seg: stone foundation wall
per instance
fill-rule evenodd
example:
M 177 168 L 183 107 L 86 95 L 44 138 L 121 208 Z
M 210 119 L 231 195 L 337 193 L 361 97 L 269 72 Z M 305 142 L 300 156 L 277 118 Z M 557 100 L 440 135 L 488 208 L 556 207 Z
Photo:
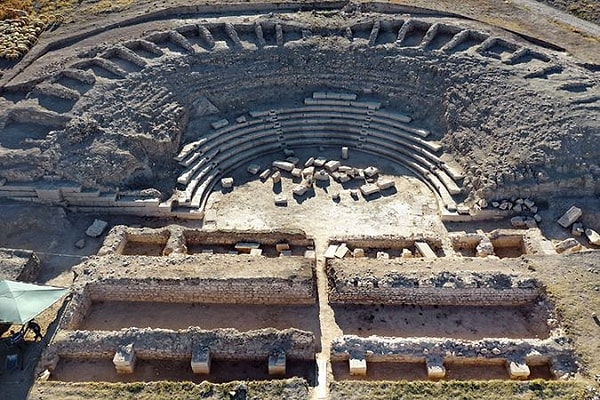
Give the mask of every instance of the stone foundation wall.
M 176 331 L 161 329 L 146 329 L 131 328 L 120 331 L 61 331 L 45 351 L 38 366 L 39 372 L 48 369 L 52 371 L 56 366 L 60 358 L 91 359 L 111 359 L 120 346 L 133 344 L 136 357 L 141 359 L 162 360 L 182 360 L 191 359 L 193 349 L 209 349 L 213 358 L 225 360 L 252 360 L 267 359 L 271 353 L 284 352 L 290 359 L 311 360 L 315 359 L 316 344 L 314 335 L 309 332 L 292 329 L 279 331 L 272 328 L 241 333 L 234 329 L 204 330 L 197 328 Z

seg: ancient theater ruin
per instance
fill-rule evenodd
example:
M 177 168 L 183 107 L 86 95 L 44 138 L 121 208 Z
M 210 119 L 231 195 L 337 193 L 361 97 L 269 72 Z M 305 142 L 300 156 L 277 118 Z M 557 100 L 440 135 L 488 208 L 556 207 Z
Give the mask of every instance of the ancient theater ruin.
M 65 24 L 44 35 L 23 59 L 2 70 L 0 78 L 0 201 L 9 210 L 57 209 L 59 221 L 85 221 L 86 226 L 52 248 L 0 249 L 1 260 L 24 267 L 12 279 L 35 281 L 38 274 L 54 280 L 67 275 L 70 293 L 32 370 L 35 380 L 28 397 L 65 396 L 76 381 L 93 397 L 98 384 L 146 382 L 148 392 L 154 382 L 209 382 L 227 398 L 374 398 L 425 385 L 432 390 L 467 390 L 461 382 L 531 395 L 539 387 L 559 387 L 553 398 L 583 390 L 596 395 L 600 364 L 595 359 L 598 300 L 600 231 L 600 153 L 597 140 L 600 123 L 600 67 L 569 53 L 559 45 L 449 12 L 383 3 L 250 3 L 168 6 L 111 16 L 104 24 Z M 15 236 L 6 233 L 0 247 L 22 248 Z M 59 272 L 43 275 L 46 259 Z

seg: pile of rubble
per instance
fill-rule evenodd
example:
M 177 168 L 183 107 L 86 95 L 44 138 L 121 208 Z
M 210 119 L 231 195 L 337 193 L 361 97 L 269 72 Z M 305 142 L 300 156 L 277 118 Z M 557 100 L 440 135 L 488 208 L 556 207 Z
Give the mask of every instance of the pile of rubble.
M 596 246 L 600 246 L 600 233 L 589 227 L 586 228 L 583 223 L 579 221 L 583 213 L 581 209 L 575 206 L 571 206 L 557 221 L 557 223 L 566 229 L 570 229 L 571 234 L 575 236 L 562 241 L 556 245 L 556 251 L 560 253 L 569 252 L 575 252 L 582 249 L 582 244 L 575 237 L 580 237 L 585 236 L 588 240 L 590 245 Z

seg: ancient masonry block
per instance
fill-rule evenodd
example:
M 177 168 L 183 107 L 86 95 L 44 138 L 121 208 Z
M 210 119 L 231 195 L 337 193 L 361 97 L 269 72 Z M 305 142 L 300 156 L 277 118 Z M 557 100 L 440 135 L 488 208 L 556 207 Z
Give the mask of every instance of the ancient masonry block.
M 509 373 L 511 379 L 523 380 L 528 378 L 530 374 L 530 370 L 524 360 L 514 360 L 510 361 L 507 361 L 507 369 Z
M 428 258 L 437 258 L 437 256 L 426 242 L 415 242 L 415 246 L 418 251 L 423 257 Z
M 119 347 L 113 358 L 113 363 L 118 374 L 129 374 L 133 373 L 135 368 L 136 358 L 133 344 L 129 344 L 124 346 Z
M 230 177 L 226 177 L 221 179 L 221 186 L 226 189 L 228 188 L 232 188 L 233 187 L 234 179 Z
M 428 357 L 426 360 L 427 371 L 429 379 L 435 379 L 433 380 L 441 379 L 445 378 L 446 374 L 446 370 L 443 364 L 442 358 L 438 357 Z
M 278 352 L 270 355 L 268 362 L 268 371 L 269 375 L 285 375 L 286 371 L 286 356 L 284 352 Z
M 359 357 L 361 358 L 350 358 L 349 361 L 349 371 L 350 375 L 359 375 L 366 376 L 367 374 L 367 363 L 365 358 L 363 357 Z
M 577 207 L 573 206 L 566 212 L 561 217 L 561 218 L 557 221 L 562 227 L 567 228 L 572 224 L 577 221 L 577 219 L 581 217 L 582 213 L 582 210 Z
M 210 374 L 211 358 L 210 348 L 198 348 L 193 350 L 192 354 L 191 363 L 191 368 L 195 374 Z

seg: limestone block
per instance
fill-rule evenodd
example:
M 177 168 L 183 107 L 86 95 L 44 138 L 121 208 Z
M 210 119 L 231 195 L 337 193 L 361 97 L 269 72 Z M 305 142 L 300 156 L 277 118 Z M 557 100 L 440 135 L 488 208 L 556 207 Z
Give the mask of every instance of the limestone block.
M 336 258 L 343 258 L 348 254 L 349 250 L 346 244 L 344 243 L 343 243 L 339 246 L 338 246 L 334 254 Z
M 368 184 L 363 185 L 359 188 L 362 193 L 364 197 L 369 196 L 379 192 L 379 187 L 375 184 L 368 183 Z
M 291 172 L 291 175 L 294 177 L 302 177 L 302 169 L 298 168 L 294 168 Z
M 284 352 L 280 352 L 269 355 L 268 363 L 268 371 L 269 375 L 285 375 L 286 371 L 286 356 Z
M 272 166 L 275 168 L 289 172 L 291 172 L 295 167 L 296 166 L 292 163 L 287 161 L 273 161 Z
M 580 243 L 575 239 L 573 238 L 569 238 L 567 239 L 562 241 L 555 245 L 555 249 L 558 253 L 562 253 L 568 250 L 571 251 L 575 250 L 579 250 L 581 247 Z
M 116 352 L 113 358 L 113 363 L 118 374 L 130 374 L 134 372 L 136 359 L 133 342 L 131 344 L 120 346 Z
M 265 169 L 259 176 L 259 177 L 262 181 L 266 181 L 269 177 L 271 173 L 271 170 L 269 169 Z
M 230 122 L 226 119 L 222 119 L 211 123 L 212 128 L 216 130 L 224 127 L 228 125 L 229 123 Z
M 582 213 L 582 211 L 579 207 L 572 206 L 570 209 L 565 212 L 557 222 L 558 222 L 562 227 L 567 228 L 581 217 Z
M 237 242 L 234 247 L 238 252 L 245 253 L 249 253 L 253 249 L 258 249 L 260 248 L 260 244 L 255 242 Z
M 401 257 L 404 258 L 412 258 L 413 256 L 412 252 L 409 249 L 405 248 L 403 250 L 402 248 Z
M 308 190 L 309 189 L 305 186 L 307 185 L 300 184 L 298 185 L 296 185 L 292 190 L 293 195 L 301 196 L 305 194 Z
M 428 258 L 437 258 L 437 256 L 426 242 L 415 242 L 415 246 L 418 251 L 423 257 Z
M 305 167 L 309 167 L 313 166 L 315 159 L 314 157 L 309 157 L 311 158 L 308 158 L 306 162 L 304 164 Z
M 256 175 L 260 170 L 260 165 L 256 164 L 250 164 L 247 168 L 247 172 L 248 172 L 253 175 Z
M 523 380 L 528 378 L 530 374 L 530 369 L 524 361 L 508 361 L 507 364 L 507 368 L 511 379 Z
M 193 350 L 192 354 L 191 363 L 191 368 L 195 374 L 210 374 L 211 356 L 210 349 L 206 348 L 198 348 Z
M 303 178 L 310 177 L 308 176 L 312 177 L 313 176 L 315 172 L 315 168 L 312 166 L 310 166 L 303 169 L 301 174 Z
M 99 219 L 95 219 L 93 223 L 88 227 L 86 231 L 86 235 L 90 237 L 100 237 L 108 225 L 108 222 Z
M 326 163 L 325 166 L 326 169 L 331 172 L 336 171 L 341 165 L 341 163 L 339 161 L 335 160 L 331 160 Z
M 342 147 L 341 150 L 341 158 L 345 160 L 348 159 L 349 155 L 349 148 L 347 147 Z
M 523 203 L 528 209 L 531 209 L 536 204 L 530 199 L 525 199 L 524 198 Z
M 246 116 L 245 115 L 241 115 L 243 116 L 240 116 L 236 118 L 236 122 L 239 124 L 245 123 L 247 120 Z
M 275 184 L 281 182 L 281 175 L 280 171 L 275 171 L 271 177 L 273 183 Z
M 373 177 L 379 173 L 379 172 L 378 168 L 371 166 L 365 168 L 364 171 L 365 176 L 369 177 Z
M 356 258 L 360 258 L 365 257 L 365 253 L 364 249 L 360 248 L 355 248 L 353 252 L 353 256 Z
M 585 231 L 583 224 L 581 222 L 577 222 L 573 224 L 571 230 L 571 234 L 578 237 L 583 235 Z
M 276 250 L 279 252 L 290 249 L 290 247 L 288 243 L 279 243 L 277 244 L 276 245 Z
M 74 244 L 75 247 L 79 249 L 83 249 L 85 247 L 86 243 L 85 239 L 83 238 L 79 240 Z
M 367 374 L 367 363 L 365 358 L 350 358 L 349 363 L 349 369 L 350 375 L 359 375 L 366 376 Z
M 261 256 L 262 254 L 262 249 L 258 248 L 259 249 L 251 249 L 250 251 L 250 255 L 253 256 Z
M 344 183 L 350 181 L 352 178 L 346 174 L 344 173 L 340 173 L 338 178 L 339 182 Z
M 378 251 L 376 257 L 378 259 L 390 259 L 390 257 L 389 253 L 381 251 Z
M 596 246 L 600 246 L 600 234 L 599 234 L 594 230 L 589 228 L 585 230 L 585 234 L 591 244 Z
M 446 370 L 443 364 L 443 360 L 438 357 L 428 357 L 426 360 L 426 364 L 428 376 L 429 379 L 435 379 L 433 380 L 441 379 L 445 378 L 446 374 Z
M 286 196 L 284 195 L 276 195 L 274 199 L 274 202 L 276 206 L 287 206 L 288 204 L 288 200 Z
M 325 182 L 330 180 L 330 177 L 328 173 L 324 170 L 319 170 L 315 175 L 315 180 L 321 181 Z
M 327 161 L 327 159 L 321 157 L 317 157 L 319 158 L 314 159 L 313 164 L 315 167 L 319 167 L 319 168 L 324 166 Z
M 304 257 L 310 259 L 316 259 L 316 251 L 314 250 L 306 250 L 304 253 Z
M 293 164 L 295 168 L 297 166 L 300 160 L 296 157 L 290 156 L 288 157 L 287 157 L 285 161 Z
M 231 188 L 233 187 L 234 179 L 231 177 L 226 177 L 221 179 L 221 184 L 222 188 L 226 189 Z
M 395 187 L 395 183 L 394 180 L 390 179 L 379 179 L 376 183 L 380 190 L 383 190 Z
M 330 258 L 328 259 L 334 258 L 338 247 L 338 245 L 329 245 L 324 255 L 325 258 Z

